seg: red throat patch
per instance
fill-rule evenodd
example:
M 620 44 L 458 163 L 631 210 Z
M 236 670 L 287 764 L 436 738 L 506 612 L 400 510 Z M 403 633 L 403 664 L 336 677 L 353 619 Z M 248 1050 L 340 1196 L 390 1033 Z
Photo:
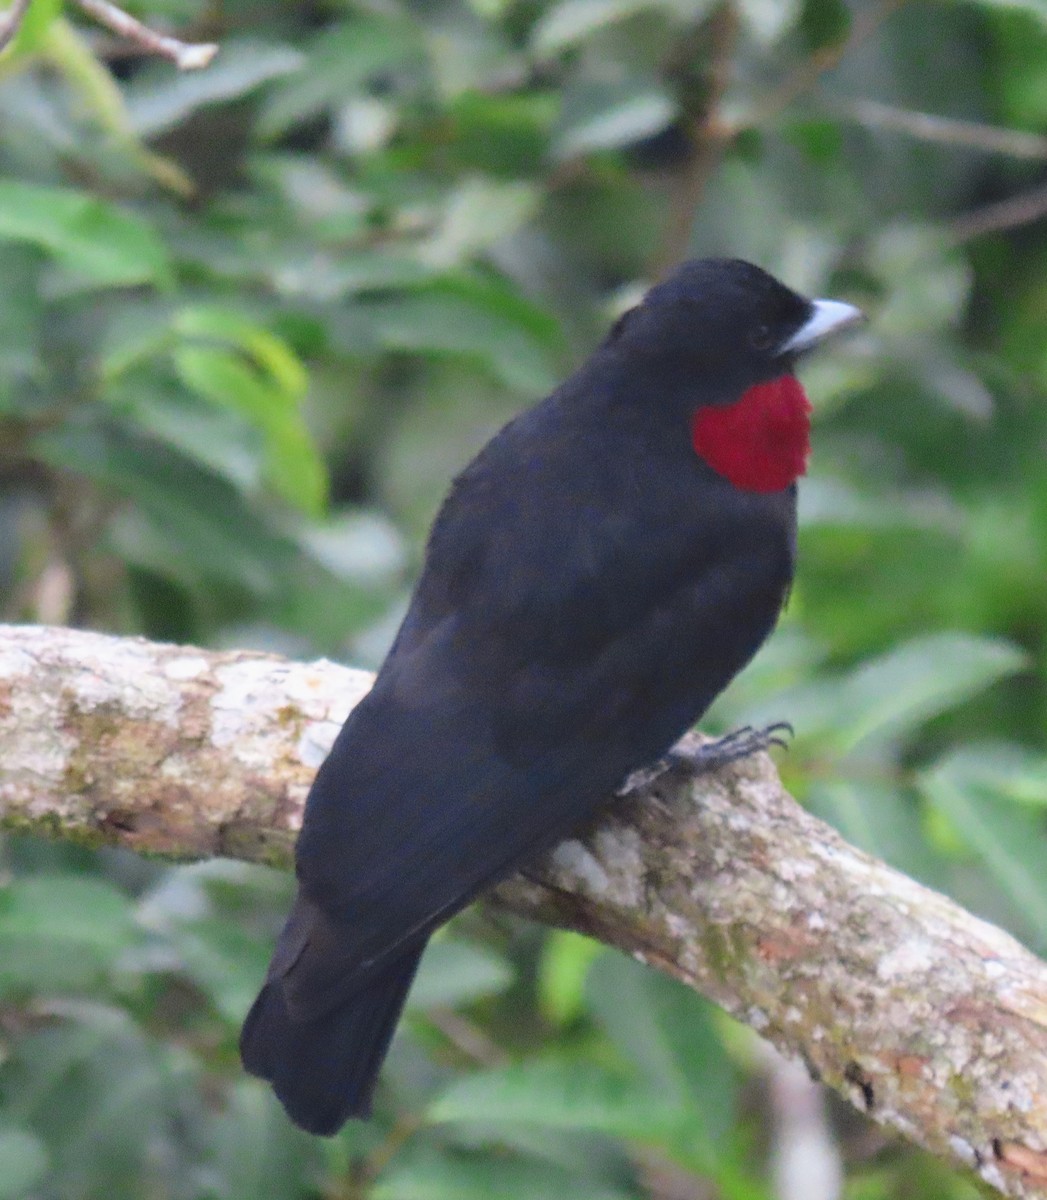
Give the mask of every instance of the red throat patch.
M 715 471 L 743 490 L 764 493 L 782 490 L 805 473 L 810 450 L 809 437 L 811 406 L 800 384 L 793 375 L 784 375 L 769 382 L 752 386 L 734 404 L 722 406 L 703 406 L 693 414 L 691 428 L 693 447 L 700 457 Z

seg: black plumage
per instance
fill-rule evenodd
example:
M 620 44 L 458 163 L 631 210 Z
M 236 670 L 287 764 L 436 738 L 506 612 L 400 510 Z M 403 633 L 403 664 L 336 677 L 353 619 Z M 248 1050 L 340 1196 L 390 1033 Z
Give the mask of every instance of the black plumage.
M 405 620 L 370 693 L 349 716 L 311 790 L 296 853 L 299 894 L 272 960 L 268 978 L 245 1023 L 240 1047 L 247 1069 L 270 1080 L 293 1120 L 312 1132 L 330 1134 L 350 1117 L 367 1115 L 377 1074 L 428 936 L 483 889 L 584 821 L 631 771 L 657 760 L 696 721 L 772 630 L 792 580 L 795 554 L 795 485 L 764 492 L 736 486 L 696 454 L 690 423 L 700 408 L 733 406 L 755 386 L 791 374 L 793 355 L 850 320 L 841 304 L 807 301 L 750 264 L 731 259 L 689 262 L 621 320 L 589 361 L 549 397 L 505 426 L 455 481 L 431 531 L 425 563 Z

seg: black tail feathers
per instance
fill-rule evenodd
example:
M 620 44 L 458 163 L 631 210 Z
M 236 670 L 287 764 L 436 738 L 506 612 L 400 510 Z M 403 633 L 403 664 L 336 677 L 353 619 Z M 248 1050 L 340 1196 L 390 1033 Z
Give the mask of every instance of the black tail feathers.
M 269 1080 L 291 1119 L 307 1132 L 325 1136 L 335 1134 L 348 1119 L 369 1117 L 375 1085 L 425 945 L 412 947 L 338 1005 L 314 1019 L 292 1020 L 286 1002 L 282 978 L 269 978 L 244 1022 L 240 1043 L 241 1058 L 248 1072 Z

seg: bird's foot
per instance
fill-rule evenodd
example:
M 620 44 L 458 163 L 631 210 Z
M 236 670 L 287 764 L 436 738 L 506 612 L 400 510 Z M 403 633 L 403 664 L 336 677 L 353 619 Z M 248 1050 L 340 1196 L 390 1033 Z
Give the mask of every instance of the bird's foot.
M 788 739 L 795 732 L 789 722 L 777 722 L 762 728 L 744 726 L 717 740 L 698 745 L 679 743 L 671 749 L 659 760 L 630 774 L 616 794 L 624 796 L 643 790 L 662 776 L 672 771 L 681 771 L 694 775 L 703 774 L 774 746 L 788 748 Z
M 669 751 L 664 760 L 667 769 L 685 769 L 693 774 L 702 774 L 768 749 L 772 746 L 788 748 L 788 740 L 795 732 L 789 722 L 777 722 L 761 728 L 745 726 L 733 731 L 717 740 L 696 746 L 678 744 Z

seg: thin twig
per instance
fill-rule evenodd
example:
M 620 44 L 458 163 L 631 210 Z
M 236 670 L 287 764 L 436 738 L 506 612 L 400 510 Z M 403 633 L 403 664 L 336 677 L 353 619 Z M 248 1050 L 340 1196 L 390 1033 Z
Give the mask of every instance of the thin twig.
M 876 4 L 862 9 L 854 16 L 849 35 L 839 43 L 816 50 L 803 61 L 735 127 L 734 132 L 749 128 L 759 127 L 788 107 L 800 96 L 811 90 L 826 72 L 835 68 L 844 58 L 875 33 L 883 22 L 904 4 L 907 0 L 881 0 Z
M 150 53 L 169 59 L 181 70 L 192 70 L 208 66 L 220 48 L 215 43 L 186 43 L 175 37 L 159 34 L 107 0 L 75 0 L 79 7 L 99 22 L 117 34 L 134 42 Z
M 354 1180 L 346 1194 L 354 1200 L 358 1196 L 362 1198 L 371 1194 L 370 1185 L 380 1174 L 401 1149 L 425 1123 L 424 1119 L 421 1115 L 401 1112 L 389 1133 L 359 1166 L 359 1178 Z
M 425 1010 L 426 1019 L 461 1052 L 474 1062 L 487 1067 L 504 1066 L 510 1062 L 509 1056 L 476 1025 L 448 1007 L 438 1007 Z
M 840 1148 L 826 1112 L 824 1089 L 812 1077 L 802 1061 L 782 1055 L 768 1043 L 762 1041 L 757 1049 L 767 1072 L 767 1095 L 771 1117 L 770 1168 L 777 1200 L 838 1200 L 842 1189 L 843 1173 Z
M 881 0 L 876 4 L 862 10 L 854 18 L 849 35 L 839 43 L 816 51 L 799 64 L 783 82 L 740 121 L 726 121 L 719 110 L 728 82 L 738 23 L 737 15 L 731 3 L 724 4 L 710 19 L 709 28 L 713 43 L 709 73 L 709 93 L 701 117 L 686 130 L 693 149 L 687 170 L 681 175 L 671 200 L 667 224 L 652 272 L 656 278 L 674 266 L 685 256 L 696 213 L 706 186 L 724 148 L 742 130 L 763 125 L 815 85 L 823 74 L 837 66 L 843 58 L 874 34 L 883 22 L 904 4 L 907 0 Z
M 866 127 L 899 132 L 923 141 L 963 147 L 1025 159 L 1047 160 L 1047 136 L 1024 131 L 1013 130 L 911 110 L 902 109 L 870 100 L 860 100 L 840 110 L 840 114 Z
M 990 234 L 1003 232 L 1047 218 L 1047 184 L 1013 197 L 987 205 L 955 220 L 949 230 L 954 240 L 959 243 Z
M 684 169 L 677 177 L 670 199 L 667 221 L 651 275 L 658 278 L 673 268 L 685 257 L 697 211 L 706 186 L 731 135 L 720 118 L 720 107 L 729 83 L 734 49 L 740 20 L 732 3 L 725 3 L 711 16 L 707 27 L 711 45 L 709 66 L 706 74 L 707 88 L 700 115 L 690 121 L 686 130 L 691 153 Z
M 0 15 L 0 53 L 16 38 L 27 14 L 31 0 L 14 0 L 10 8 L 4 14 Z

